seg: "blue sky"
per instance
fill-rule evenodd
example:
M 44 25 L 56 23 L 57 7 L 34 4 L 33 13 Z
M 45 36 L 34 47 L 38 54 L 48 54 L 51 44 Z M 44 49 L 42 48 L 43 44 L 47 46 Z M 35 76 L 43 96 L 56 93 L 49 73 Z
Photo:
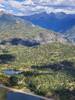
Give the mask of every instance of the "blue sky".
M 75 13 L 75 0 L 0 0 L 0 11 L 3 11 L 7 13 L 11 13 L 12 14 L 21 16 L 24 15 L 24 16 L 33 14 L 43 12 L 48 12 L 46 13 L 55 12 L 60 12 L 71 13 Z

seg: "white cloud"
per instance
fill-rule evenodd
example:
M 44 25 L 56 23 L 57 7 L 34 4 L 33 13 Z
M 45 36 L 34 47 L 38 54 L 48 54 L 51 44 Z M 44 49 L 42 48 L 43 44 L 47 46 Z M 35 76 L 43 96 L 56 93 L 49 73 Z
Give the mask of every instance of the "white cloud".
M 53 12 L 60 12 L 71 13 L 75 13 L 75 0 L 0 0 L 0 9 L 2 9 L 9 13 L 12 13 L 16 15 L 28 15 L 41 12 L 45 12 L 44 11 L 48 13 Z
M 10 6 L 17 8 L 19 8 L 19 10 L 22 6 L 22 4 L 16 1 L 11 0 L 7 2 L 11 5 Z

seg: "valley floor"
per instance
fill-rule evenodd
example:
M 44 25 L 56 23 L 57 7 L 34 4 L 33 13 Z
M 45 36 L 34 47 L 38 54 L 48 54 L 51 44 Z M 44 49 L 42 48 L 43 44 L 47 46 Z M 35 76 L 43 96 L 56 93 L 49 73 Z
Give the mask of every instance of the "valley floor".
M 13 91 L 17 92 L 21 92 L 26 91 L 26 92 L 35 94 L 49 98 L 53 98 L 56 100 L 75 100 L 75 46 L 71 45 L 57 43 L 53 43 L 51 44 L 46 44 L 35 47 L 29 47 L 18 45 L 17 46 L 7 45 L 8 46 L 4 49 L 1 49 L 0 52 L 0 84 L 3 84 L 4 86 L 11 87 L 10 89 L 14 88 L 15 90 Z M 12 75 L 9 75 L 11 74 L 4 71 L 7 70 L 8 72 L 12 72 Z M 17 74 L 17 71 L 21 71 L 21 73 Z M 16 89 L 23 90 L 21 91 L 17 91 Z M 13 71 L 15 71 L 15 74 L 13 74 Z

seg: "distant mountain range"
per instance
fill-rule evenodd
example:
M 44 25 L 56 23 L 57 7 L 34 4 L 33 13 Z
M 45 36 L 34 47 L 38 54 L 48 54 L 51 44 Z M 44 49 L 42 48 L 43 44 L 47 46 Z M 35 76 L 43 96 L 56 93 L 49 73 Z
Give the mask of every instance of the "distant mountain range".
M 63 36 L 67 38 L 70 42 L 74 43 L 75 41 L 75 14 L 68 14 L 61 12 L 57 13 L 53 13 L 47 14 L 46 12 L 42 12 L 44 13 L 41 13 L 29 16 L 24 16 L 20 17 L 31 22 L 35 25 L 37 25 L 41 27 L 45 28 L 49 30 L 52 30 L 56 32 L 62 33 Z
M 56 33 L 56 32 L 41 28 L 42 27 L 36 26 L 33 24 L 27 21 L 22 18 L 12 15 L 8 14 L 1 14 L 0 17 L 0 38 L 1 44 L 6 44 L 4 43 L 9 44 L 7 43 L 15 45 L 21 44 L 19 45 L 33 46 L 41 44 L 43 44 L 55 42 L 65 43 L 67 40 L 61 36 L 61 34 Z
M 42 27 L 47 29 L 54 30 L 54 31 L 63 33 L 72 28 L 75 24 L 75 14 L 66 14 L 62 12 L 58 13 L 53 13 L 47 14 L 46 12 L 42 12 L 44 13 L 41 13 L 29 16 L 23 16 L 22 18 L 26 20 L 31 21 L 33 24 L 38 25 Z

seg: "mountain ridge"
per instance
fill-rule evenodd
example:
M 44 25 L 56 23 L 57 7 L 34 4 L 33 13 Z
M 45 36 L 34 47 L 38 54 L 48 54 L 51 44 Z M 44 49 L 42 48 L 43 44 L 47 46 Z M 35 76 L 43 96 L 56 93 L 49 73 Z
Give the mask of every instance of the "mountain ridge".
M 36 14 L 29 16 L 24 16 L 20 17 L 23 18 L 23 19 L 31 21 L 33 24 L 38 25 L 47 29 L 54 30 L 54 31 L 63 33 L 74 26 L 75 24 L 75 14 L 67 14 L 62 12 L 56 13 L 52 13 L 48 14 L 44 12 L 42 13 Z
M 29 16 L 21 16 L 22 19 L 27 20 L 31 22 L 35 25 L 37 25 L 44 28 L 49 30 L 53 30 L 53 31 L 58 33 L 68 40 L 70 42 L 74 44 L 75 44 L 75 40 L 74 37 L 75 37 L 74 32 L 74 28 L 72 27 L 75 27 L 75 14 L 68 14 L 61 12 L 57 13 L 53 13 L 53 12 L 49 14 L 48 14 L 44 12 L 42 13 Z
M 19 38 L 30 39 L 30 40 L 34 40 L 40 43 L 41 44 L 54 42 L 59 41 L 57 42 L 65 43 L 66 41 L 66 39 L 62 37 L 62 36 L 55 32 L 51 31 L 49 31 L 38 26 L 36 26 L 28 21 L 16 16 L 11 15 L 7 14 L 4 14 L 0 16 L 0 34 L 2 35 L 9 34 L 10 38 L 13 37 L 17 38 L 17 34 Z

